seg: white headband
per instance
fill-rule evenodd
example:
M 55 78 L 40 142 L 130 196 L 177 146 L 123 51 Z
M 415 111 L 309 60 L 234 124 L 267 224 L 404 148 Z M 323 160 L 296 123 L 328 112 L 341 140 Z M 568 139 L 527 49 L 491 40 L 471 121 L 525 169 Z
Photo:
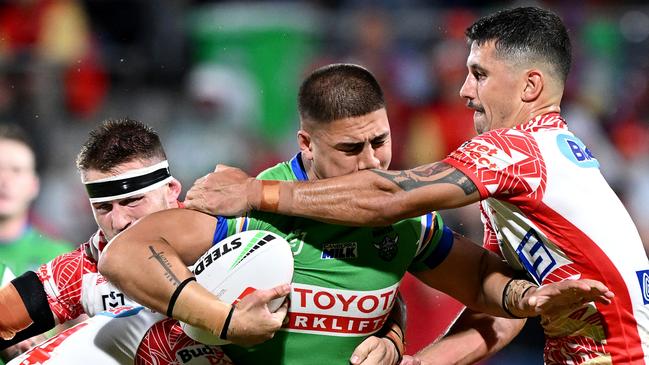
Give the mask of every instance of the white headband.
M 82 179 L 88 193 L 90 202 L 95 203 L 120 199 L 148 192 L 158 188 L 166 184 L 173 179 L 169 171 L 168 161 L 165 160 L 151 166 L 127 171 L 121 174 L 92 181 L 85 181 Z

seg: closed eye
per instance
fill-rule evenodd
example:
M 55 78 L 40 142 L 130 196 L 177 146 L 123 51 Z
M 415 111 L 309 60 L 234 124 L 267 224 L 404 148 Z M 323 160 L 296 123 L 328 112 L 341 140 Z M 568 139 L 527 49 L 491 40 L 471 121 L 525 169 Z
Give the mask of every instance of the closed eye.
M 348 154 L 356 154 L 360 153 L 363 149 L 364 147 L 364 143 L 342 143 L 337 145 L 336 144 L 336 149 L 342 152 L 344 152 Z
M 122 206 L 131 206 L 135 205 L 145 197 L 143 196 L 136 196 L 138 197 L 127 198 L 120 201 L 119 204 Z
M 375 149 L 385 144 L 388 140 L 389 134 L 387 133 L 374 138 L 371 142 L 372 146 Z

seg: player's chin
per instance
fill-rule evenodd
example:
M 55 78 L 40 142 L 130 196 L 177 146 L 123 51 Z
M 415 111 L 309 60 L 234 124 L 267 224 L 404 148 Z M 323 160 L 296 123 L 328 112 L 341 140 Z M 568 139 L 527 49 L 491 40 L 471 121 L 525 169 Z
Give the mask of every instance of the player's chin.
M 488 131 L 488 122 L 487 122 L 485 114 L 481 112 L 477 111 L 475 111 L 473 116 L 474 126 L 475 129 L 478 134 L 481 134 Z

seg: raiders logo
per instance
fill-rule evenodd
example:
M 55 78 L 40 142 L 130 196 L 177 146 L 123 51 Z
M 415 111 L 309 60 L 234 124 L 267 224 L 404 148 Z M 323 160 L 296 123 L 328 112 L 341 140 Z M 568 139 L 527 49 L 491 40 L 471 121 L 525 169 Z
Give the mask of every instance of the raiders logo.
M 388 262 L 393 260 L 396 256 L 398 252 L 398 241 L 399 237 L 393 232 L 394 234 L 382 236 L 382 240 L 373 242 L 373 246 L 378 250 L 378 254 L 381 259 Z

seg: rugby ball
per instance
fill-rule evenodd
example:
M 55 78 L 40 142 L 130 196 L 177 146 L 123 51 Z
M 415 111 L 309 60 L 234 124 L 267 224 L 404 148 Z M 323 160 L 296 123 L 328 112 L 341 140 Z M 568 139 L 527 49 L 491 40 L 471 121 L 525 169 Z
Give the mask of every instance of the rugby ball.
M 195 274 L 197 282 L 213 293 L 221 300 L 228 303 L 234 304 L 247 295 L 258 289 L 270 289 L 279 285 L 291 282 L 294 268 L 292 252 L 288 243 L 283 237 L 268 231 L 253 230 L 242 232 L 226 238 L 212 246 L 190 269 Z M 190 338 L 205 344 L 219 345 L 230 343 L 207 331 L 185 323 L 181 323 L 181 327 Z M 277 310 L 285 298 L 277 298 L 269 303 L 270 312 Z

